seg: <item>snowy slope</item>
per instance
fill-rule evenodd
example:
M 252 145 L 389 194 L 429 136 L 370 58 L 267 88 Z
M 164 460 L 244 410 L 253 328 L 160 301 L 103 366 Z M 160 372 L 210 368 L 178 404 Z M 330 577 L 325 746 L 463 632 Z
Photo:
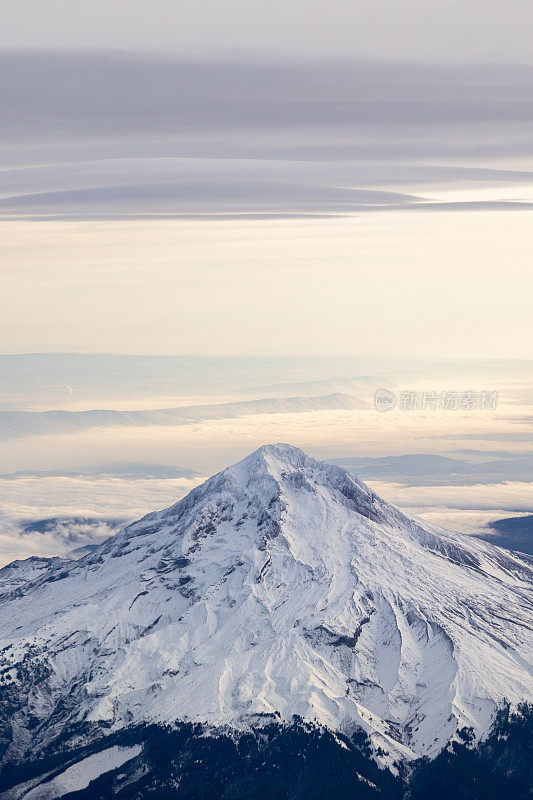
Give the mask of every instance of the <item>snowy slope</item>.
M 26 582 L 15 581 L 9 568 L 0 571 L 0 662 L 5 743 L 12 739 L 5 758 L 20 757 L 57 737 L 67 724 L 89 721 L 116 729 L 131 723 L 195 720 L 242 729 L 270 714 L 288 721 L 294 713 L 344 732 L 362 725 L 383 761 L 436 755 L 460 728 L 471 725 L 479 738 L 489 730 L 497 708 L 505 701 L 515 704 L 532 696 L 532 641 L 531 560 L 476 540 L 442 530 L 405 516 L 339 467 L 314 460 L 290 445 L 266 446 L 207 481 L 171 508 L 148 515 L 79 561 L 52 563 L 47 569 L 30 570 Z
M 46 782 L 44 786 L 37 786 L 21 795 L 27 800 L 55 800 L 66 794 L 79 791 L 87 787 L 96 778 L 103 774 L 119 767 L 139 754 L 142 749 L 140 745 L 127 748 L 112 747 L 90 756 L 71 766 L 58 776 Z M 27 787 L 22 787 L 23 792 Z

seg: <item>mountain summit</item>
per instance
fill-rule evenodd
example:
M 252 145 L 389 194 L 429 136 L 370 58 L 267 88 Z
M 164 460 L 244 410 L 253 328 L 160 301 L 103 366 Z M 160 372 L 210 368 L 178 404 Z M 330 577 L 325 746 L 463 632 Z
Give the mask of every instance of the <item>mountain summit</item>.
M 134 523 L 78 562 L 52 561 L 0 570 L 0 751 L 5 763 L 17 762 L 56 741 L 81 724 L 112 731 L 143 723 L 200 722 L 212 727 L 243 731 L 265 719 L 289 721 L 296 715 L 343 734 L 361 728 L 369 735 L 376 757 L 385 762 L 435 756 L 467 726 L 478 739 L 488 733 L 500 706 L 517 704 L 531 696 L 531 560 L 475 539 L 442 530 L 403 514 L 342 468 L 317 461 L 293 446 L 267 445 L 206 481 L 173 506 Z

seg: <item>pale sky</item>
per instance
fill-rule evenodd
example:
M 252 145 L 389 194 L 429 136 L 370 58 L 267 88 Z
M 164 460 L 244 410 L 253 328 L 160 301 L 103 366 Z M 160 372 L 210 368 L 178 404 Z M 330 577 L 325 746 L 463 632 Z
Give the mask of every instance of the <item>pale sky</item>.
M 404 0 L 400 3 L 388 0 L 271 0 L 267 3 L 253 3 L 248 0 L 150 0 L 46 0 L 3 0 L 0 44 L 12 48 L 90 49 L 97 48 L 128 49 L 177 53 L 228 50 L 281 52 L 287 55 L 316 56 L 328 55 L 413 61 L 433 61 L 445 63 L 533 63 L 531 32 L 533 28 L 533 6 L 528 0 Z
M 283 354 L 346 354 L 522 358 L 531 357 L 532 247 L 530 210 L 412 211 L 366 211 L 354 217 L 304 220 L 216 221 L 155 220 L 123 221 L 6 221 L 2 222 L 4 291 L 0 300 L 0 336 L 4 352 L 51 351 L 212 354 L 226 355 Z
M 3 0 L 0 36 L 0 227 L 2 242 L 0 321 L 0 351 L 72 351 L 246 355 L 289 353 L 529 357 L 533 332 L 530 319 L 533 192 L 533 6 L 529 1 L 433 0 L 313 0 L 256 4 L 243 0 L 64 1 Z

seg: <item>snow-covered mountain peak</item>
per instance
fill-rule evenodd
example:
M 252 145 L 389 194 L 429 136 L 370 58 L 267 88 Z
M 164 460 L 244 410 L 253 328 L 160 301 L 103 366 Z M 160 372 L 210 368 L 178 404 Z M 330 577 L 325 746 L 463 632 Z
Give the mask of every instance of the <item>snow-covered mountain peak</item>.
M 287 480 L 295 485 L 301 480 L 306 480 L 335 489 L 342 491 L 347 482 L 352 485 L 357 486 L 363 491 L 367 488 L 359 481 L 341 468 L 315 459 L 309 456 L 302 450 L 289 444 L 279 443 L 262 446 L 241 461 L 225 470 L 222 474 L 232 478 L 242 486 L 248 487 L 261 480 L 269 477 L 274 479 L 278 486 L 283 486 Z M 300 479 L 292 477 L 299 474 Z
M 260 475 L 269 475 L 279 482 L 289 473 L 306 473 L 319 481 L 320 475 L 329 476 L 331 481 L 341 480 L 349 474 L 343 469 L 312 458 L 299 448 L 285 443 L 263 445 L 239 462 L 225 469 L 221 474 L 235 477 L 240 476 L 246 483 L 255 481 Z
M 298 448 L 288 444 L 271 444 L 262 446 L 239 462 L 225 469 L 208 480 L 189 495 L 164 512 L 162 518 L 166 520 L 178 519 L 187 511 L 196 511 L 206 503 L 213 502 L 220 507 L 225 496 L 229 505 L 246 501 L 255 516 L 267 515 L 271 520 L 280 521 L 291 506 L 295 492 L 301 499 L 301 492 L 306 491 L 317 499 L 322 496 L 322 503 L 328 500 L 345 505 L 356 513 L 371 519 L 385 518 L 388 510 L 389 516 L 402 516 L 398 510 L 382 501 L 363 483 L 340 467 L 314 459 Z M 157 514 L 149 516 L 156 519 Z
M 403 514 L 341 468 L 315 460 L 291 445 L 268 445 L 209 479 L 169 509 L 151 514 L 110 539 L 78 562 L 55 562 L 17 577 L 0 570 L 0 668 L 9 678 L 9 714 L 15 735 L 11 747 L 35 747 L 59 734 L 65 726 L 84 721 L 119 728 L 132 723 L 192 720 L 242 729 L 268 716 L 289 721 L 294 713 L 340 731 L 362 726 L 384 760 L 436 755 L 462 726 L 472 727 L 478 737 L 487 733 L 497 710 L 506 700 L 514 705 L 531 696 L 531 568 L 528 559 L 474 539 L 435 528 Z

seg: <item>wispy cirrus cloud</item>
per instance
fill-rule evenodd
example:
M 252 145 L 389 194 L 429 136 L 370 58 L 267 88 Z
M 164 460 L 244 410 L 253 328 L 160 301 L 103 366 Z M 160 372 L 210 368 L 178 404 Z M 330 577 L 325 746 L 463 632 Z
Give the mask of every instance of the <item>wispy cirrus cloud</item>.
M 482 153 L 494 163 L 532 154 L 532 67 L 446 66 L 348 59 L 226 58 L 157 57 L 139 53 L 101 52 L 40 52 L 0 50 L 0 99 L 3 109 L 0 139 L 0 165 L 4 166 L 0 204 L 0 216 L 11 218 L 135 218 L 140 216 L 207 217 L 338 215 L 380 210 L 455 210 L 528 208 L 533 196 L 497 194 L 501 186 L 533 185 L 530 171 L 479 168 Z M 493 187 L 492 197 L 454 198 L 453 187 L 466 184 L 472 187 Z M 449 188 L 449 196 L 432 196 L 442 186 Z

